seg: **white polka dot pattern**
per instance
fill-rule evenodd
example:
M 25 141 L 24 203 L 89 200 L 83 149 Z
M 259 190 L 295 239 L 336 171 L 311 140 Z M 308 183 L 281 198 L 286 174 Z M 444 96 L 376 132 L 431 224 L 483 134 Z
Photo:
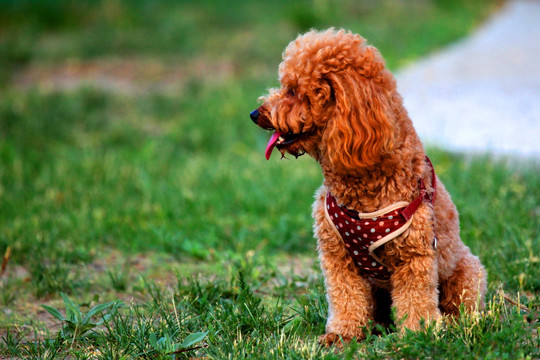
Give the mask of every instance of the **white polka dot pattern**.
M 328 192 L 326 200 L 327 208 L 331 219 L 342 238 L 349 253 L 360 272 L 364 276 L 385 280 L 389 279 L 390 273 L 386 267 L 377 262 L 377 260 L 371 256 L 368 249 L 370 245 L 395 231 L 406 223 L 406 219 L 399 215 L 405 207 L 393 210 L 388 213 L 375 217 L 360 219 L 361 215 L 356 212 L 340 207 L 332 195 Z

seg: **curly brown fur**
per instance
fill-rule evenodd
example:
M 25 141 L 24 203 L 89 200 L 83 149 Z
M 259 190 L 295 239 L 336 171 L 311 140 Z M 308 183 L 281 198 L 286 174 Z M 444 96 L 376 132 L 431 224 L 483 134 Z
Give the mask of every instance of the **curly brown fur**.
M 276 145 L 280 151 L 298 155 L 306 152 L 319 162 L 324 176 L 324 183 L 318 191 L 313 208 L 314 232 L 318 240 L 319 258 L 325 279 L 329 308 L 326 332 L 319 340 L 326 345 L 335 343 L 340 337 L 345 340 L 363 337 L 363 327 L 373 320 L 388 321 L 389 302 L 395 307 L 398 321 L 402 328 L 419 329 L 421 320 L 438 320 L 442 314 L 457 315 L 461 305 L 468 310 L 483 308 L 487 277 L 481 263 L 460 240 L 458 213 L 444 185 L 436 178 L 437 196 L 433 204 L 424 201 L 415 213 L 410 229 L 385 245 L 379 254 L 392 273 L 389 283 L 361 276 L 345 247 L 342 239 L 336 235 L 324 213 L 324 200 L 328 190 L 345 207 L 361 212 L 372 212 L 400 201 L 413 201 L 419 194 L 418 180 L 422 179 L 430 192 L 433 188 L 431 170 L 425 160 L 425 152 L 404 107 L 393 76 L 385 67 L 383 59 L 375 48 L 367 45 L 362 37 L 343 30 L 330 29 L 322 32 L 312 31 L 300 36 L 287 46 L 279 71 L 281 88 L 270 90 L 253 121 L 263 128 L 290 135 L 291 143 Z M 434 247 L 434 236 L 438 239 L 438 247 Z

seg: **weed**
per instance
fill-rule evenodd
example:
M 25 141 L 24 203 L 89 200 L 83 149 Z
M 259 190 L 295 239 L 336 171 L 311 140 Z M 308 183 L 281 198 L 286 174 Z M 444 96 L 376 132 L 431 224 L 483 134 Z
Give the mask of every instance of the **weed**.
M 122 305 L 122 302 L 117 301 L 113 301 L 97 305 L 92 308 L 85 314 L 82 313 L 78 305 L 73 302 L 65 293 L 60 293 L 66 309 L 66 316 L 62 315 L 57 309 L 47 305 L 41 305 L 44 309 L 57 319 L 64 323 L 64 326 L 58 335 L 60 339 L 73 341 L 87 336 L 89 332 L 93 331 L 102 324 L 117 313 L 118 308 Z M 110 310 L 97 322 L 93 322 L 93 317 L 107 310 Z
M 188 335 L 181 343 L 175 342 L 173 338 L 167 333 L 163 336 L 158 339 L 155 333 L 151 333 L 150 336 L 149 341 L 155 351 L 156 355 L 168 355 L 172 359 L 176 359 L 178 354 L 187 352 L 195 350 L 203 346 L 194 347 L 192 346 L 203 341 L 207 334 L 206 332 L 199 332 Z
M 121 269 L 109 270 L 107 272 L 108 277 L 110 281 L 111 287 L 117 291 L 122 292 L 126 290 L 128 286 L 129 274 L 129 268 L 126 263 Z
M 0 283 L 0 303 L 4 306 L 8 306 L 14 303 L 17 298 L 18 298 L 18 294 L 20 290 L 21 284 L 15 281 L 10 281 L 12 282 Z
M 41 263 L 35 263 L 36 268 L 32 269 L 32 281 L 34 285 L 36 298 L 39 298 L 62 291 L 71 291 L 72 287 L 72 281 L 70 278 L 72 275 L 68 266 L 63 263 L 45 265 Z
M 19 350 L 21 347 L 21 343 L 23 342 L 24 336 L 21 332 L 16 332 L 12 329 L 8 328 L 5 333 L 1 338 L 3 345 L 3 351 L 7 354 L 13 355 L 18 354 Z

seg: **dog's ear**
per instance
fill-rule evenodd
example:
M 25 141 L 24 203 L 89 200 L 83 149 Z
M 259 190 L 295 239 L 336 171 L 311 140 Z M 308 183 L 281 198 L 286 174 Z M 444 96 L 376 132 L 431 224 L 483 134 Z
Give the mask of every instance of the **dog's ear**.
M 323 138 L 326 149 L 322 149 L 334 168 L 344 172 L 353 172 L 357 169 L 376 164 L 384 154 L 392 150 L 394 135 L 394 117 L 391 106 L 394 82 L 387 70 L 378 69 L 378 75 L 373 77 L 373 67 L 367 68 L 348 67 L 341 71 L 329 74 L 335 105 L 333 116 L 329 119 Z M 376 50 L 366 49 L 375 52 Z

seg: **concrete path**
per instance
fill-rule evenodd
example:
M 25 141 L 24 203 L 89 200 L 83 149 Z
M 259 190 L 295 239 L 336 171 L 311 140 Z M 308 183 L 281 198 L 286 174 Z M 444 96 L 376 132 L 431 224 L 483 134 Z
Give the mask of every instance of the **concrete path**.
M 397 76 L 398 86 L 417 131 L 425 144 L 435 145 L 449 150 L 515 156 L 540 159 L 540 1 L 511 1 L 471 36 L 398 72 Z

